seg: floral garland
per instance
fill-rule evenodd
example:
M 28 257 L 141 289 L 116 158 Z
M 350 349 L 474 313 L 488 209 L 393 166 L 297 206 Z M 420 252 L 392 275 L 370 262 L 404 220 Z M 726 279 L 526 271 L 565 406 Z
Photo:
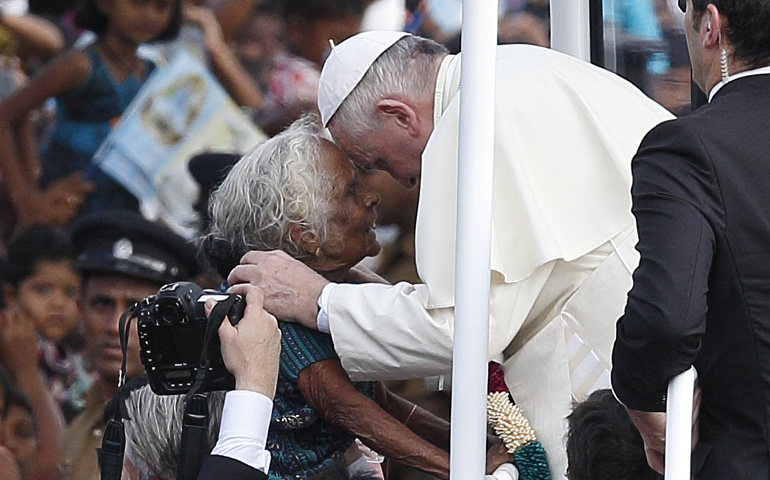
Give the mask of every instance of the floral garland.
M 487 408 L 488 416 L 488 422 L 503 441 L 509 452 L 513 454 L 515 464 L 519 472 L 520 480 L 550 480 L 551 476 L 545 452 L 541 444 L 537 441 L 535 433 L 519 408 L 512 401 L 510 394 L 504 381 L 504 376 L 499 364 L 490 361 L 489 366 L 489 388 Z

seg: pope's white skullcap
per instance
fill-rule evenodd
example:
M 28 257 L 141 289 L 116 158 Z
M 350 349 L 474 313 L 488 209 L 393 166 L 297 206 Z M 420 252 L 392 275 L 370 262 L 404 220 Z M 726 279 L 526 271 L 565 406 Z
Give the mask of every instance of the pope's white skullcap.
M 377 58 L 395 43 L 409 33 L 397 31 L 367 31 L 355 35 L 333 47 L 330 54 L 326 60 L 320 74 L 318 96 L 318 106 L 324 127 L 345 99 L 359 83 L 367 71 Z

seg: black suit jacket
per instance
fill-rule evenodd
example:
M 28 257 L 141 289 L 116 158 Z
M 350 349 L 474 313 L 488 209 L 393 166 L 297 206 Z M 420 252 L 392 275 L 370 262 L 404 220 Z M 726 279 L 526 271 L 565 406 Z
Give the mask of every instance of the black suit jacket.
M 210 455 L 204 461 L 201 471 L 198 476 L 198 480 L 217 480 L 221 479 L 244 480 L 260 480 L 268 478 L 266 474 L 252 467 L 232 458 L 216 455 Z
M 699 451 L 704 454 L 696 479 L 770 479 L 770 236 L 770 74 L 738 78 L 724 86 L 710 103 L 688 116 L 659 125 L 645 137 L 633 162 L 633 209 L 639 232 L 640 264 L 634 275 L 624 318 L 619 319 L 613 357 L 612 387 L 620 400 L 632 409 L 662 412 L 668 379 L 695 364 L 702 389 Z

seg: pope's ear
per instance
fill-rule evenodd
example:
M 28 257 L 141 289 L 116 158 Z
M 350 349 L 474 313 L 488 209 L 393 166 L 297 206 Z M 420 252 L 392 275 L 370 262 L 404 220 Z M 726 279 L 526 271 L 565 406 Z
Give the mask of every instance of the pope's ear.
M 390 118 L 399 126 L 406 129 L 411 134 L 417 133 L 417 114 L 414 108 L 410 104 L 397 100 L 388 98 L 384 98 L 377 102 L 376 107 L 377 113 L 383 118 Z
M 309 231 L 304 227 L 293 223 L 289 228 L 289 234 L 292 241 L 299 246 L 302 251 L 309 255 L 315 255 L 316 250 L 319 248 L 318 237 L 314 232 Z

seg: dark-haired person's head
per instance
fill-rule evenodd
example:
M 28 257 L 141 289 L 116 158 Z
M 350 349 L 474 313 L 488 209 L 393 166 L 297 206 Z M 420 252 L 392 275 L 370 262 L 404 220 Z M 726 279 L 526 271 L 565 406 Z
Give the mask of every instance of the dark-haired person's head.
M 147 15 L 151 18 L 159 19 L 167 18 L 166 23 L 157 35 L 146 41 L 151 42 L 173 40 L 179 33 L 183 22 L 182 7 L 182 0 L 143 0 L 139 3 L 135 0 L 79 0 L 75 13 L 75 22 L 77 27 L 92 31 L 96 36 L 101 36 L 117 21 L 133 20 L 127 17 L 127 12 L 132 12 L 139 15 Z M 140 16 L 137 21 L 142 21 Z
M 329 40 L 333 40 L 337 44 L 359 32 L 365 6 L 364 0 L 285 0 L 283 4 L 287 35 L 291 46 L 297 54 L 313 62 L 320 68 L 324 61 L 330 49 Z
M 68 235 L 62 230 L 46 224 L 34 224 L 20 232 L 10 239 L 7 245 L 7 258 L 6 271 L 4 281 L 14 287 L 18 289 L 19 283 L 33 274 L 39 262 L 44 261 L 54 262 L 63 261 L 74 261 L 75 254 Z
M 68 235 L 62 230 L 46 224 L 34 224 L 19 233 L 10 240 L 7 246 L 7 255 L 3 285 L 3 295 L 6 307 L 16 310 L 33 323 L 38 334 L 42 337 L 55 343 L 60 342 L 75 328 L 78 316 L 77 302 L 80 291 L 80 277 L 74 268 L 75 254 Z
M 4 405 L 2 411 L 2 419 L 0 436 L 3 440 L 3 444 L 13 455 L 22 478 L 29 478 L 34 467 L 38 449 L 36 425 L 32 408 L 29 400 L 23 392 L 13 385 L 7 385 L 4 394 Z
M 770 3 L 766 0 L 692 0 L 693 12 L 696 21 L 706 14 L 708 5 L 713 4 L 726 19 L 727 23 L 723 32 L 728 38 L 734 50 L 734 57 L 752 67 L 758 67 L 770 64 Z
M 615 398 L 609 389 L 595 391 L 575 407 L 568 418 L 569 428 L 567 440 L 568 474 L 570 480 L 657 480 L 662 478 L 648 466 L 642 438 L 625 409 Z
M 148 296 L 154 294 L 165 284 L 194 278 L 199 272 L 196 249 L 184 239 L 166 227 L 130 211 L 106 211 L 81 217 L 72 227 L 72 241 L 77 253 L 75 266 L 83 276 L 83 292 L 80 306 L 86 338 L 86 352 L 89 362 L 105 384 L 115 386 L 122 359 L 118 331 L 118 323 L 121 314 L 133 305 Z M 127 355 L 127 378 L 135 377 L 144 370 L 139 358 L 138 337 L 132 328 Z
M 720 81 L 720 57 L 724 51 L 726 62 L 722 62 L 723 79 L 740 72 L 770 65 L 770 3 L 766 0 L 679 0 L 679 7 L 686 12 L 684 24 L 693 71 L 693 79 L 704 92 L 708 93 Z

